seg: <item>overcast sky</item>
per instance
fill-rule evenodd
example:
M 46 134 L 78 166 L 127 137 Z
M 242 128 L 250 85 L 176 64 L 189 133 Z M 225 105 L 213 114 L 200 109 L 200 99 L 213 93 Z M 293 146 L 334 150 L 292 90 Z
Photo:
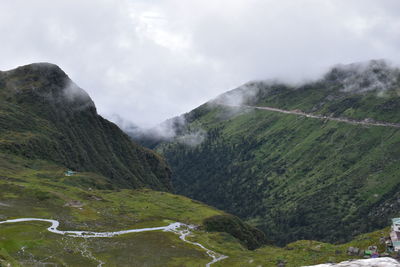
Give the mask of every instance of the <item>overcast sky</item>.
M 335 64 L 386 58 L 397 64 L 400 62 L 400 0 L 394 0 L 77 0 L 1 0 L 0 5 L 0 69 L 5 70 L 33 62 L 50 62 L 59 65 L 81 87 L 87 91 L 96 103 L 99 113 L 108 118 L 117 115 L 142 126 L 149 126 L 190 110 L 223 92 L 236 87 L 250 80 L 277 78 L 292 81 L 314 78 Z

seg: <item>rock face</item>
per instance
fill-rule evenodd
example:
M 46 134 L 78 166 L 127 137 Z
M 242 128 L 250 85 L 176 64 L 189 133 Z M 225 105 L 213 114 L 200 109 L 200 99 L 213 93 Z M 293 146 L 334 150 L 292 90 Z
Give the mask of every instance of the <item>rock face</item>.
M 97 172 L 108 178 L 114 187 L 127 188 L 149 187 L 153 189 L 164 190 L 170 190 L 170 171 L 163 159 L 155 153 L 136 144 L 114 124 L 98 115 L 94 103 L 86 92 L 73 83 L 65 73 L 57 66 L 46 63 L 26 65 L 7 72 L 0 72 L 0 150 L 30 158 L 49 160 L 63 165 L 72 170 Z

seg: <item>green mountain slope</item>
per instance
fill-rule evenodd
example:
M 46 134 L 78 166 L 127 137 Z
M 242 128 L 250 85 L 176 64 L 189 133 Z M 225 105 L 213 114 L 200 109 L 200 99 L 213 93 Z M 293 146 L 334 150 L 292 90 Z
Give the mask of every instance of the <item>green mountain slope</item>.
M 266 243 L 264 233 L 242 222 L 237 218 L 187 198 L 163 192 L 170 189 L 170 172 L 163 159 L 154 152 L 136 145 L 118 127 L 99 116 L 91 99 L 84 91 L 75 85 L 61 69 L 54 65 L 42 63 L 25 66 L 6 72 L 0 72 L 0 221 L 16 218 L 31 218 L 54 219 L 60 222 L 63 229 L 104 232 L 165 226 L 176 221 L 201 227 L 205 219 L 217 222 L 221 219 L 236 226 L 233 230 L 210 226 L 211 236 L 223 236 L 241 250 L 254 249 Z M 202 247 L 183 242 L 176 233 L 158 231 L 141 233 L 112 238 L 91 239 L 57 235 L 46 230 L 46 223 L 36 221 L 0 224 L 0 266 L 54 265 L 59 266 L 97 266 L 102 263 L 113 266 L 180 266 L 188 264 L 192 266 L 203 266 L 212 260 Z M 78 171 L 71 176 L 64 174 L 69 168 Z M 161 190 L 157 192 L 143 187 Z
M 133 189 L 113 190 L 101 189 L 109 180 L 105 177 L 91 172 L 80 172 L 72 176 L 64 176 L 65 167 L 44 160 L 31 160 L 13 155 L 0 153 L 0 221 L 16 218 L 33 218 L 54 219 L 60 222 L 60 230 L 73 230 L 105 232 L 122 230 L 164 226 L 176 221 L 197 226 L 187 238 L 190 242 L 198 242 L 217 253 L 224 254 L 227 258 L 211 266 L 237 266 L 262 267 L 275 266 L 280 262 L 285 262 L 287 267 L 315 264 L 331 261 L 337 262 L 361 256 L 348 256 L 346 251 L 349 246 L 358 247 L 363 249 L 379 243 L 380 236 L 388 234 L 388 228 L 359 237 L 347 244 L 335 245 L 313 241 L 300 241 L 290 244 L 285 248 L 266 246 L 253 250 L 247 250 L 243 243 L 216 225 L 216 218 L 223 217 L 224 225 L 237 230 L 244 226 L 242 236 L 248 234 L 249 227 L 239 220 L 227 221 L 228 214 L 182 196 L 145 189 Z M 50 224 L 42 222 L 21 222 L 17 223 L 0 224 L 0 266 L 97 266 L 101 263 L 105 266 L 174 266 L 203 267 L 212 260 L 201 247 L 183 242 L 176 233 L 159 231 L 135 233 L 107 238 L 80 238 L 55 234 L 45 230 Z M 385 249 L 380 245 L 380 252 Z
M 371 120 L 397 123 L 400 122 L 400 117 L 398 112 L 400 108 L 400 70 L 389 65 L 384 61 L 369 61 L 371 62 L 357 63 L 346 65 L 339 65 L 333 68 L 320 80 L 295 87 L 282 84 L 272 86 L 263 84 L 253 93 L 255 97 L 250 97 L 245 100 L 248 104 L 266 106 L 277 107 L 288 110 L 299 109 L 306 112 L 331 116 L 351 118 L 361 120 L 367 119 Z
M 116 126 L 97 115 L 94 105 L 86 93 L 73 84 L 57 66 L 46 64 L 34 64 L 0 74 L 0 266 L 204 266 L 223 255 L 228 256 L 215 262 L 212 266 L 273 266 L 283 262 L 288 266 L 299 266 L 361 257 L 346 255 L 348 245 L 364 248 L 378 243 L 379 237 L 388 235 L 388 228 L 359 237 L 347 244 L 335 245 L 313 241 L 298 241 L 281 248 L 266 244 L 268 239 L 263 233 L 236 217 L 186 197 L 168 193 L 169 185 L 169 171 L 164 162 L 157 154 L 134 144 Z M 124 230 L 164 227 L 175 222 L 180 222 L 190 226 L 182 226 L 174 231 L 153 230 L 106 237 L 90 237 L 96 232 L 110 232 Z M 198 127 L 197 121 L 204 115 L 203 122 L 210 122 L 209 127 L 214 137 L 218 137 L 218 130 L 211 130 L 218 109 L 201 108 L 199 113 L 193 113 L 193 131 Z M 203 137 L 203 131 L 179 137 L 178 141 L 195 147 Z M 8 222 L 3 221 L 21 218 L 56 219 L 60 224 L 58 228 L 42 221 Z M 62 231 L 70 230 L 85 231 L 80 237 L 70 233 L 64 235 L 53 233 L 56 229 Z M 79 171 L 71 175 L 64 174 L 69 168 Z M 181 128 L 183 134 L 191 128 Z M 250 198 L 242 197 L 245 203 Z M 162 191 L 142 188 L 148 187 Z
M 147 187 L 163 190 L 170 190 L 170 172 L 163 159 L 156 154 L 133 143 L 117 126 L 98 115 L 94 104 L 86 92 L 76 86 L 59 67 L 46 63 L 41 63 L 24 66 L 7 72 L 0 72 L 0 151 L 17 154 L 29 158 L 50 160 L 77 171 L 89 171 L 101 174 L 109 178 L 111 187 L 132 188 Z
M 361 125 L 256 109 L 236 106 L 267 106 L 289 110 L 300 110 L 307 113 L 358 120 L 400 122 L 399 70 L 391 67 L 382 61 L 373 61 L 369 63 L 355 64 L 335 67 L 320 80 L 297 86 L 265 82 L 253 82 L 227 93 L 183 116 L 187 123 L 174 140 L 158 143 L 157 149 L 164 154 L 173 171 L 173 183 L 178 193 L 200 200 L 241 217 L 264 231 L 269 239 L 281 244 L 301 239 L 315 239 L 323 241 L 340 242 L 348 240 L 356 235 L 386 226 L 391 215 L 398 215 L 400 194 L 400 132 L 399 128 Z M 202 133 L 199 145 L 187 145 L 186 139 L 197 137 Z

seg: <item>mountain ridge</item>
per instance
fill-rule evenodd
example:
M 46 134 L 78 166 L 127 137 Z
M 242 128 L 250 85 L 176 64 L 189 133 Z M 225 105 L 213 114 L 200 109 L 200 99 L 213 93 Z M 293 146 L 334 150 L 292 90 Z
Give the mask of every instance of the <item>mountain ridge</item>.
M 168 140 L 153 140 L 156 149 L 166 157 L 173 171 L 173 183 L 178 193 L 197 199 L 238 216 L 264 231 L 269 238 L 282 245 L 298 239 L 313 239 L 332 242 L 344 242 L 358 234 L 384 227 L 391 216 L 397 216 L 398 198 L 398 170 L 400 135 L 398 128 L 349 124 L 345 122 L 324 120 L 298 115 L 303 113 L 323 117 L 345 118 L 357 121 L 381 121 L 398 125 L 400 121 L 400 73 L 398 68 L 392 67 L 383 60 L 364 63 L 336 66 L 321 79 L 296 86 L 273 82 L 252 82 L 228 92 L 182 116 L 186 124 L 176 130 L 177 136 Z M 205 132 L 205 138 L 199 146 L 190 147 L 179 141 L 181 137 L 200 130 Z M 282 114 L 272 111 L 238 107 L 220 106 L 218 101 L 229 105 L 244 105 L 295 111 L 299 114 Z M 353 90 L 347 90 L 353 82 Z
M 2 103 L 0 117 L 1 135 L 0 149 L 32 158 L 51 160 L 78 171 L 93 171 L 104 175 L 114 181 L 112 186 L 129 188 L 136 188 L 146 186 L 154 189 L 171 190 L 170 177 L 170 172 L 167 165 L 159 155 L 132 142 L 117 126 L 98 115 L 94 103 L 86 92 L 75 84 L 70 79 L 58 66 L 48 63 L 40 63 L 23 66 L 0 74 L 0 99 Z

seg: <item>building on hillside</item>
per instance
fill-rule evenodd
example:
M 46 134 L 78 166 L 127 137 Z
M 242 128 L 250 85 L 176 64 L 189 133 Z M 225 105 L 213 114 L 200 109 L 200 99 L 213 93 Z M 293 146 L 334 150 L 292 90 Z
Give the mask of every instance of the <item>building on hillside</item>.
M 392 243 L 394 251 L 400 251 L 400 218 L 393 218 L 392 221 L 392 227 L 391 225 L 392 230 L 390 234 L 390 236 Z
M 77 173 L 71 170 L 69 170 L 64 173 L 66 177 L 67 176 L 72 176 Z

